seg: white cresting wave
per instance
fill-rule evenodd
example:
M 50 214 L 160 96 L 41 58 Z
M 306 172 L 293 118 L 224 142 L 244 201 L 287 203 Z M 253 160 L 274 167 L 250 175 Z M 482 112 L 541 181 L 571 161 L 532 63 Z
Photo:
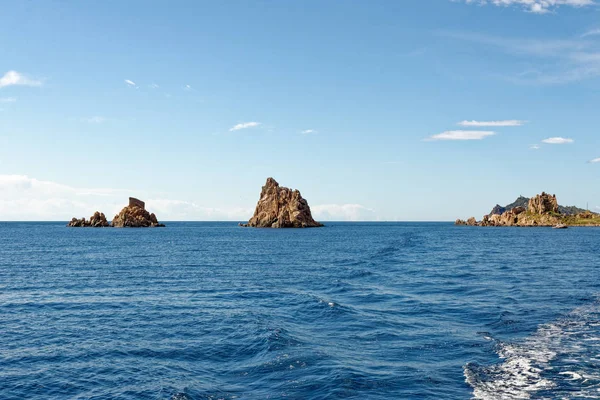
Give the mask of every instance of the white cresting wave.
M 600 398 L 600 303 L 594 301 L 593 305 L 578 308 L 556 322 L 540 325 L 534 334 L 518 343 L 497 343 L 497 352 L 502 362 L 491 366 L 482 366 L 471 362 L 464 367 L 465 380 L 473 389 L 473 399 L 495 400 L 500 399 L 571 399 Z

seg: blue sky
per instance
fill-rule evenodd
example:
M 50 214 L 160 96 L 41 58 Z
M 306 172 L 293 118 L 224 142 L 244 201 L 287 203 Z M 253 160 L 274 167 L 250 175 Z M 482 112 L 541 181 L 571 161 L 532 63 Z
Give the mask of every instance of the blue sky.
M 449 220 L 487 213 L 496 203 L 507 204 L 521 194 L 529 196 L 544 191 L 556 193 L 561 204 L 600 207 L 600 161 L 600 143 L 600 5 L 590 0 L 496 0 L 307 1 L 148 2 L 136 1 L 75 2 L 69 1 L 8 2 L 0 15 L 0 220 L 60 220 L 91 215 L 97 208 L 111 216 L 133 195 L 141 197 L 162 220 L 244 220 L 250 217 L 266 178 L 273 175 L 282 185 L 299 188 L 320 220 Z

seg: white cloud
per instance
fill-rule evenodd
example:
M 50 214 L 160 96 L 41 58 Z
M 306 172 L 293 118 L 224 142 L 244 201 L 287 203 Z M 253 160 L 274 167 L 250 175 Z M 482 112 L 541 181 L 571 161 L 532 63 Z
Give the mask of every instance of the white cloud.
M 496 134 L 492 131 L 474 131 L 456 130 L 454 131 L 448 131 L 437 134 L 430 137 L 426 141 L 454 140 L 480 140 L 485 138 Z
M 309 129 L 301 131 L 301 134 L 314 134 L 318 133 L 318 131 L 313 129 Z
M 185 84 L 184 90 L 189 91 L 193 90 L 192 89 L 192 86 L 188 84 L 186 86 Z
M 521 126 L 526 122 L 519 120 L 512 120 L 490 121 L 476 121 L 474 120 L 470 121 L 465 120 L 458 123 L 458 125 L 466 127 L 508 127 Z
M 137 88 L 137 87 L 136 83 L 128 79 L 125 79 L 124 81 L 128 86 Z
M 540 147 L 538 144 L 534 144 L 529 147 L 529 148 L 533 150 L 537 150 L 541 148 Z
M 4 76 L 0 78 L 0 88 L 10 86 L 16 85 L 29 86 L 42 86 L 42 81 L 30 78 L 23 74 L 13 70 L 7 72 Z
M 89 217 L 96 210 L 106 212 L 109 219 L 108 214 L 118 212 L 120 204 L 124 204 L 130 191 L 111 189 L 94 189 L 76 188 L 49 181 L 42 181 L 22 175 L 0 175 L 0 220 L 69 220 L 75 216 L 79 218 L 84 216 Z
M 591 163 L 600 163 L 600 158 L 596 158 L 589 161 Z
M 163 220 L 174 220 L 172 221 L 183 220 L 189 221 L 198 220 L 221 221 L 248 221 L 254 212 L 254 208 L 233 207 L 235 208 L 217 208 L 200 206 L 193 202 L 177 200 L 163 199 L 148 199 L 145 207 L 155 213 L 157 217 Z
M 106 118 L 99 116 L 94 116 L 87 118 L 83 118 L 82 121 L 95 124 L 100 124 L 106 121 Z
M 243 129 L 251 128 L 260 126 L 262 124 L 258 122 L 244 122 L 246 123 L 241 123 L 237 124 L 231 128 L 230 129 L 229 131 L 235 131 Z
M 319 221 L 371 221 L 376 220 L 376 216 L 374 210 L 359 204 L 327 204 L 325 205 L 319 205 L 311 206 L 311 210 L 314 218 Z
M 587 37 L 592 36 L 600 35 L 600 28 L 598 29 L 593 29 L 588 31 L 582 35 L 580 36 L 583 38 Z
M 174 199 L 164 199 L 143 191 L 127 189 L 93 188 L 78 188 L 54 182 L 40 180 L 23 175 L 0 175 L 0 221 L 14 220 L 31 221 L 51 220 L 56 221 L 69 221 L 72 217 L 83 218 L 88 218 L 96 211 L 104 212 L 109 220 L 121 210 L 127 203 L 129 195 L 145 199 L 147 208 L 150 212 L 154 212 L 160 221 L 179 220 L 220 220 L 247 221 L 253 214 L 253 208 L 234 207 L 230 208 L 220 208 L 204 207 L 191 202 Z
M 498 6 L 511 6 L 513 5 L 522 7 L 526 10 L 533 13 L 544 14 L 560 6 L 565 6 L 580 7 L 589 6 L 595 4 L 593 0 L 463 0 L 468 4 L 479 4 L 483 5 L 488 4 L 492 4 Z
M 13 103 L 17 101 L 17 99 L 13 97 L 6 97 L 4 98 L 0 98 L 0 103 Z
M 541 141 L 544 143 L 549 144 L 567 144 L 572 143 L 575 141 L 574 140 L 569 138 L 555 137 L 550 137 L 552 138 L 548 138 Z

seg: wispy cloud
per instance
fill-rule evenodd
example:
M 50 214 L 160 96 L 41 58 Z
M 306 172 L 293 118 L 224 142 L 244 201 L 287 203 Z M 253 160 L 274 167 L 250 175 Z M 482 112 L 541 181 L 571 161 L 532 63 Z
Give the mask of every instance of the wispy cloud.
M 550 144 L 569 144 L 574 142 L 574 140 L 570 138 L 556 137 L 553 137 L 549 138 L 542 140 L 543 143 Z
M 517 72 L 508 73 L 504 70 L 491 73 L 514 83 L 523 84 L 537 84 L 548 85 L 565 84 L 593 78 L 600 76 L 600 44 L 582 37 L 565 39 L 536 39 L 501 37 L 485 35 L 475 33 L 453 32 L 441 32 L 440 34 L 446 37 L 470 42 L 482 45 L 481 48 L 482 56 L 497 49 L 520 61 L 526 62 L 528 66 L 526 70 Z
M 591 163 L 600 163 L 600 158 L 596 158 L 589 161 Z
M 580 36 L 583 38 L 587 38 L 585 37 L 600 35 L 600 28 L 596 29 L 593 29 L 588 31 L 582 35 Z
M 35 79 L 29 77 L 23 74 L 13 70 L 7 72 L 4 76 L 0 78 L 0 88 L 10 86 L 16 85 L 27 86 L 42 86 L 42 81 Z
M 133 80 L 125 79 L 124 81 L 127 85 L 131 87 L 135 87 L 137 89 L 138 87 L 135 82 L 131 81 Z
M 595 4 L 593 0 L 463 0 L 468 4 L 479 4 L 481 5 L 492 4 L 496 6 L 518 6 L 529 12 L 540 14 L 544 14 L 549 12 L 556 8 L 562 6 L 583 7 Z
M 229 131 L 235 131 L 250 128 L 257 127 L 261 125 L 261 123 L 259 122 L 243 122 L 245 123 L 241 123 L 237 124 L 231 128 L 230 129 Z
M 149 85 L 149 88 L 153 89 L 157 89 L 161 86 L 157 85 L 159 84 L 153 83 Z
M 541 147 L 537 144 L 533 144 L 532 146 L 531 144 L 529 148 L 533 150 L 539 150 L 540 148 Z
M 191 91 L 193 89 L 191 85 L 187 84 L 186 86 L 185 84 L 184 90 L 189 91 Z
M 468 140 L 480 140 L 490 136 L 496 135 L 494 131 L 476 131 L 456 130 L 453 131 L 446 131 L 439 134 L 434 135 L 426 139 L 426 141 L 438 141 L 457 140 L 461 141 Z
M 490 121 L 474 121 L 476 120 L 469 121 L 465 120 L 458 123 L 458 125 L 466 127 L 508 127 L 521 126 L 526 122 L 519 120 L 512 120 Z
M 314 134 L 318 133 L 318 131 L 313 129 L 309 129 L 301 131 L 301 134 L 307 135 L 308 134 Z
M 17 101 L 17 99 L 13 97 L 3 97 L 5 98 L 0 98 L 0 103 L 13 103 Z
M 106 121 L 106 118 L 99 116 L 94 116 L 90 117 L 81 119 L 83 120 L 81 121 L 86 122 L 94 124 L 100 124 Z

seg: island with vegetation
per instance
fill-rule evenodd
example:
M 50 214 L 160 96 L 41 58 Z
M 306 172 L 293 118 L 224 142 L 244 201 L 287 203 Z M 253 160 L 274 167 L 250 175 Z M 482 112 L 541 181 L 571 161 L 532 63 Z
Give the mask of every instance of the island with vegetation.
M 496 205 L 489 214 L 483 216 L 482 221 L 477 221 L 473 216 L 466 221 L 458 219 L 455 223 L 456 225 L 501 227 L 505 226 L 528 227 L 551 227 L 582 226 L 600 226 L 600 214 L 594 213 L 590 211 L 571 206 L 567 207 L 559 205 L 556 196 L 544 192 L 532 198 L 526 198 L 521 196 L 514 202 L 504 207 Z

